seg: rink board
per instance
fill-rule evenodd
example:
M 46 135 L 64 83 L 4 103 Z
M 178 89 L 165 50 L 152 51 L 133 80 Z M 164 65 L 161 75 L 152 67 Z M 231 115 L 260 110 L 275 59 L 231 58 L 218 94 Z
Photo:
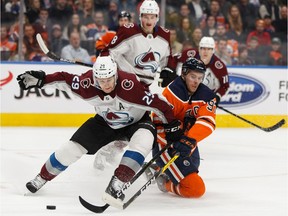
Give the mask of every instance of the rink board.
M 40 90 L 34 88 L 28 91 L 21 91 L 16 80 L 17 75 L 28 70 L 43 70 L 47 73 L 52 73 L 56 71 L 64 71 L 78 75 L 85 72 L 91 68 L 69 64 L 49 63 L 14 63 L 1 62 L 1 126 L 79 126 L 89 118 L 95 114 L 93 107 L 69 92 L 68 93 L 53 89 L 44 89 Z M 279 67 L 275 68 L 263 67 L 228 67 L 230 83 L 229 92 L 221 99 L 221 105 L 230 111 L 242 117 L 263 127 L 268 127 L 276 123 L 283 118 L 287 121 L 288 88 L 287 67 Z M 249 124 L 229 114 L 217 109 L 217 127 L 252 127 Z M 161 93 L 162 90 L 155 81 L 151 87 L 151 92 Z M 283 127 L 288 127 L 286 123 Z

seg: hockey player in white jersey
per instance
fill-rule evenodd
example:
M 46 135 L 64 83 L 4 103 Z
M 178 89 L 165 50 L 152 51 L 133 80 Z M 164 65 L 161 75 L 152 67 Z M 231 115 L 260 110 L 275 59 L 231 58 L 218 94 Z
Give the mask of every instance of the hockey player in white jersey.
M 179 121 L 175 119 L 171 107 L 156 94 L 150 93 L 148 88 L 143 85 L 134 74 L 128 73 L 121 71 L 117 71 L 117 66 L 113 59 L 109 56 L 97 58 L 92 70 L 90 70 L 80 75 L 72 74 L 65 72 L 56 72 L 52 74 L 47 74 L 42 71 L 27 71 L 17 77 L 18 82 L 20 87 L 25 90 L 32 88 L 53 87 L 63 90 L 70 90 L 75 94 L 92 105 L 95 109 L 97 114 L 93 117 L 89 119 L 75 132 L 68 142 L 63 145 L 51 155 L 41 168 L 40 172 L 35 178 L 26 184 L 27 189 L 33 193 L 37 192 L 46 182 L 50 181 L 79 159 L 85 154 L 94 154 L 102 147 L 113 141 L 124 137 L 130 140 L 129 147 L 125 152 L 118 167 L 117 167 L 105 192 L 106 197 L 117 198 L 117 193 L 125 183 L 132 179 L 143 163 L 146 156 L 149 154 L 156 139 L 156 131 L 147 111 L 153 111 L 163 118 L 167 130 L 172 131 L 166 134 L 171 141 L 178 140 L 182 133 Z M 121 195 L 120 199 L 125 198 Z M 172 130 L 176 128 L 179 130 Z
M 156 1 L 152 0 L 144 0 L 139 9 L 139 18 L 140 24 L 130 23 L 119 28 L 117 33 L 107 47 L 102 51 L 101 56 L 110 55 L 115 59 L 119 68 L 124 71 L 135 73 L 145 85 L 151 85 L 156 76 L 157 70 L 163 70 L 166 66 L 173 67 L 174 65 L 171 52 L 170 39 L 170 34 L 169 30 L 157 25 L 159 18 L 159 7 Z M 108 163 L 113 165 L 116 153 L 123 151 L 123 146 L 125 146 L 125 141 L 118 141 L 113 145 L 109 145 L 97 153 L 94 162 L 94 166 L 96 169 L 103 170 Z
M 139 18 L 140 24 L 130 23 L 120 27 L 117 33 L 108 46 L 102 51 L 101 55 L 111 55 L 115 60 L 121 70 L 135 73 L 143 83 L 150 85 L 153 81 L 156 75 L 157 70 L 162 69 L 169 65 L 173 66 L 171 61 L 173 61 L 170 43 L 170 34 L 169 30 L 157 25 L 159 18 L 159 7 L 156 1 L 152 0 L 144 0 L 139 9 Z

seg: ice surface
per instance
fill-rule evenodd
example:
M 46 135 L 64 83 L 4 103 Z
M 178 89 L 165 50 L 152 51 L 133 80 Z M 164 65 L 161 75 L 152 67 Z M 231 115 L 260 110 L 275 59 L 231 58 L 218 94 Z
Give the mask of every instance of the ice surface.
M 156 216 L 160 215 L 171 216 L 267 216 L 287 216 L 288 197 L 287 182 L 287 157 L 288 135 L 287 128 L 268 133 L 257 129 L 226 129 L 218 128 L 210 137 L 199 144 L 201 157 L 200 174 L 206 183 L 206 193 L 201 199 L 185 199 L 169 194 L 159 192 L 156 185 L 152 185 L 125 210 L 121 210 L 111 207 L 99 215 L 132 216 Z M 101 198 L 115 167 L 109 166 L 102 172 L 93 169 L 94 156 L 85 156 L 52 181 L 47 183 L 38 193 L 25 195 L 26 191 L 25 184 L 37 174 L 44 163 L 53 151 L 70 138 L 76 128 L 51 128 L 3 127 L 1 131 L 1 215 L 6 216 L 51 216 L 96 215 L 83 208 L 77 199 L 79 195 L 93 204 L 103 205 Z M 147 181 L 144 177 L 140 177 L 128 194 L 133 193 Z M 46 210 L 46 205 L 57 205 L 57 210 Z

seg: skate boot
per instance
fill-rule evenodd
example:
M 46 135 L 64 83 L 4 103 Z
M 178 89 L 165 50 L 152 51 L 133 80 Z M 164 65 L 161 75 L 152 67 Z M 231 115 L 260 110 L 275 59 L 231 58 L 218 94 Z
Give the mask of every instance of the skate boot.
M 121 191 L 122 188 L 124 184 L 124 182 L 120 181 L 116 176 L 112 176 L 112 177 L 107 188 L 106 188 L 105 192 L 113 197 L 117 199 L 118 198 L 122 200 L 123 201 L 125 197 L 125 196 Z M 120 197 L 117 196 L 118 193 L 121 193 Z
M 116 176 L 112 176 L 112 177 L 104 193 L 102 198 L 104 202 L 108 203 L 108 204 L 117 208 L 122 208 L 119 206 L 122 206 L 122 201 L 124 200 L 125 196 L 122 192 L 121 190 L 124 185 L 124 182 L 120 181 Z
M 162 174 L 160 174 L 156 180 L 157 185 L 159 190 L 165 193 L 167 193 L 168 192 L 166 188 L 166 184 L 169 180 L 169 177 L 164 173 Z
M 34 179 L 30 181 L 26 184 L 26 188 L 32 193 L 36 193 L 40 188 L 42 188 L 47 181 L 48 180 L 43 179 L 40 175 L 39 173 Z
M 160 170 L 160 167 L 155 163 L 151 164 L 145 171 L 144 170 L 145 174 L 147 181 L 148 181 L 152 178 L 155 173 L 156 172 Z M 155 181 L 154 180 L 150 183 L 155 184 Z M 143 166 L 144 166 L 148 163 L 145 162 Z

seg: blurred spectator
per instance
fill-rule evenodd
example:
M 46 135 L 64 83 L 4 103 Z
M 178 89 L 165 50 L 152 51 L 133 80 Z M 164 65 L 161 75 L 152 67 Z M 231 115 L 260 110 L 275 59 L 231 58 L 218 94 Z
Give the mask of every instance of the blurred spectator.
M 103 0 L 94 0 L 92 1 L 94 4 L 94 9 L 97 10 L 107 11 L 109 6 L 109 2 L 111 1 Z
M 256 22 L 255 28 L 256 29 L 247 34 L 249 35 L 247 37 L 247 43 L 246 41 L 247 45 L 252 37 L 257 37 L 258 39 L 258 44 L 264 46 L 269 46 L 271 43 L 271 38 L 269 33 L 264 31 L 265 29 L 265 24 L 263 20 L 262 19 L 258 19 Z
M 54 23 L 59 23 L 63 29 L 66 25 L 67 25 L 71 18 L 74 12 L 73 13 L 73 8 L 68 4 L 68 0 L 55 0 L 55 4 L 51 7 L 49 9 L 49 16 L 53 24 Z
M 227 36 L 229 39 L 233 39 L 237 41 L 239 42 L 237 43 L 246 43 L 247 34 L 243 27 L 242 17 L 241 16 L 240 11 L 237 5 L 232 5 L 228 13 L 227 18 L 229 26 L 229 30 L 227 32 Z
M 237 3 L 238 8 L 239 8 L 243 24 L 243 30 L 248 32 L 255 28 L 255 22 L 257 18 L 258 14 L 258 13 L 254 5 L 255 4 L 249 3 L 249 0 L 239 0 Z
M 113 31 L 117 31 L 118 27 L 118 5 L 116 1 L 115 0 L 111 0 L 109 5 L 108 16 L 108 29 Z
M 27 52 L 27 48 L 25 44 L 23 42 L 22 45 L 22 50 L 21 48 L 22 55 L 20 55 L 18 54 L 18 50 L 16 47 L 16 51 L 15 49 L 14 54 L 9 57 L 8 61 L 30 61 L 29 56 Z M 18 43 L 17 46 L 18 48 Z
M 205 27 L 203 29 L 203 36 L 214 37 L 214 36 L 216 33 L 216 18 L 214 16 L 210 15 L 208 16 L 207 17 L 205 23 Z
M 179 53 L 181 53 L 183 46 L 177 39 L 177 32 L 175 28 L 171 28 L 169 29 L 170 31 L 170 43 L 172 51 L 172 54 Z
M 247 45 L 248 49 L 248 56 L 254 60 L 256 65 L 267 65 L 267 55 L 268 57 L 267 49 L 263 49 L 263 47 L 259 46 L 258 37 L 254 36 L 252 36 Z
M 264 22 L 264 31 L 268 32 L 269 34 L 270 32 L 270 35 L 272 38 L 275 32 L 275 28 L 272 24 L 272 20 L 270 15 L 265 15 L 263 20 Z
M 275 37 L 272 40 L 271 45 L 271 49 L 269 53 L 268 61 L 268 65 L 283 65 L 287 64 L 287 60 L 285 61 L 284 57 L 281 51 L 281 42 L 279 38 Z
M 9 36 L 8 31 L 9 33 L 8 27 L 4 25 L 1 25 L 1 29 L 0 36 L 1 37 L 0 46 L 1 56 L 1 60 L 8 60 L 8 59 L 12 53 L 16 51 L 17 44 L 13 41 L 9 40 Z
M 39 13 L 39 17 L 33 25 L 36 34 L 39 33 L 40 33 L 43 39 L 47 41 L 49 41 L 49 39 L 51 35 L 52 24 L 50 18 L 49 20 L 49 16 L 48 9 L 44 8 L 41 8 Z
M 136 0 L 118 0 L 118 10 L 121 11 L 127 11 L 131 12 L 136 11 Z
M 81 47 L 80 46 L 80 36 L 78 32 L 72 32 L 70 35 L 69 42 L 70 44 L 65 46 L 61 51 L 61 57 L 65 59 L 68 59 L 83 62 L 87 63 L 91 63 L 91 60 L 87 50 Z
M 180 9 L 179 11 L 175 11 L 176 13 L 177 14 L 173 14 L 173 18 L 168 20 L 167 21 L 167 25 L 172 27 L 174 28 L 178 28 L 180 24 L 181 26 L 181 21 L 185 18 L 187 18 L 191 24 L 192 26 L 195 21 L 192 16 L 190 12 L 190 10 L 187 4 L 181 4 Z
M 94 22 L 87 25 L 88 30 L 87 31 L 86 36 L 88 40 L 92 40 L 96 41 L 97 39 L 103 35 L 108 31 L 108 27 L 105 25 L 104 24 L 104 15 L 102 11 L 96 11 L 94 15 Z
M 281 15 L 279 20 L 276 20 L 272 22 L 272 24 L 275 28 L 275 35 L 281 39 L 282 43 L 285 43 L 283 44 L 287 45 L 287 16 L 288 12 L 287 10 L 287 6 L 282 6 L 280 10 L 280 15 Z
M 87 40 L 86 33 L 88 29 L 87 28 L 87 27 L 81 24 L 80 25 L 80 20 L 79 15 L 75 13 L 74 15 L 73 13 L 71 20 L 65 28 L 64 27 L 63 34 L 63 38 L 67 40 L 69 40 L 71 32 L 78 32 L 80 35 L 80 41 Z
M 216 32 L 214 36 L 214 39 L 217 41 L 222 38 L 227 38 L 227 34 L 226 29 L 224 24 L 220 23 L 218 24 L 217 24 L 216 28 Z
M 38 55 L 43 55 L 42 51 L 39 46 L 37 41 L 36 38 L 35 30 L 32 24 L 27 23 L 25 24 L 24 25 L 24 34 L 23 43 L 25 43 L 27 49 L 27 53 L 29 56 L 30 61 L 32 59 L 33 59 L 34 56 L 40 54 Z M 47 41 L 44 40 L 44 41 L 47 45 Z
M 190 13 L 195 21 L 196 21 L 196 25 L 200 24 L 205 14 L 205 16 L 207 16 L 208 12 L 209 6 L 208 2 L 205 0 L 192 0 L 190 1 L 186 1 L 187 5 L 188 3 L 188 8 L 190 9 Z M 204 18 L 206 19 L 206 17 Z
M 221 24 L 225 25 L 226 21 L 225 20 L 224 14 L 222 13 L 220 9 L 220 5 L 218 0 L 211 0 L 210 3 L 210 5 L 208 15 L 213 16 L 215 17 L 217 24 Z
M 225 65 L 232 65 L 232 60 L 228 51 L 227 43 L 227 39 L 222 37 L 217 40 L 217 46 L 215 51 L 215 55 L 222 60 Z
M 81 24 L 83 25 L 87 25 L 94 22 L 93 16 L 94 14 L 94 7 L 93 0 L 83 0 L 83 3 L 82 8 L 80 8 L 77 12 L 79 15 Z
M 232 5 L 233 4 L 229 1 L 223 0 L 217 0 L 219 3 L 221 13 L 224 15 L 225 20 L 227 20 L 228 16 L 228 14 L 229 10 Z
M 265 15 L 269 15 L 271 17 L 272 21 L 279 20 L 280 18 L 280 12 L 279 14 L 280 8 L 278 4 L 277 5 L 277 0 L 266 0 L 265 2 L 264 0 L 260 6 L 259 11 L 260 18 L 263 19 L 265 18 Z
M 181 20 L 180 27 L 177 31 L 177 37 L 179 41 L 179 42 L 184 43 L 182 42 L 189 40 L 187 41 L 191 41 L 192 38 L 191 37 L 193 31 L 193 27 L 188 18 L 184 18 Z
M 41 8 L 40 0 L 29 0 L 29 7 L 27 7 L 27 10 L 26 15 L 29 21 L 29 23 L 33 24 L 37 19 L 39 19 L 40 8 Z
M 18 0 L 12 0 L 8 1 L 4 1 L 6 2 L 5 7 L 5 12 L 13 14 L 15 17 L 15 15 L 18 16 L 20 9 L 20 1 Z M 2 1 L 1 3 L 1 7 L 3 7 Z
M 50 47 L 51 51 L 57 55 L 57 56 L 61 56 L 61 51 L 63 47 L 69 44 L 69 40 L 63 38 L 63 35 L 61 26 L 58 24 L 54 24 L 52 28 L 50 42 Z
M 242 66 L 251 65 L 255 65 L 255 61 L 251 58 L 248 55 L 248 49 L 246 45 L 245 44 L 241 44 L 238 49 L 239 56 L 238 57 L 233 59 L 233 63 L 231 64 L 236 65 Z
M 200 27 L 196 27 L 193 32 L 192 35 L 192 39 L 191 43 L 193 48 L 198 49 L 199 47 L 199 43 L 203 35 L 202 29 Z

